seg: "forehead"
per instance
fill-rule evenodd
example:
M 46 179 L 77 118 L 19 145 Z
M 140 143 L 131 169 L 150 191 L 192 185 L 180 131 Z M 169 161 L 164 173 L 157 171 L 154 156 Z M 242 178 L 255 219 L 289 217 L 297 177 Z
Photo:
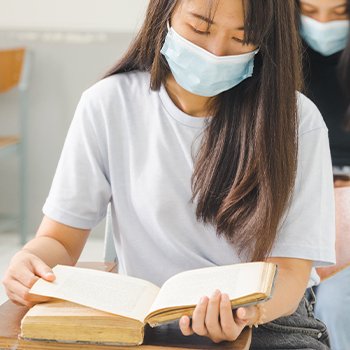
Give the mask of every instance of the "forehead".
M 332 9 L 341 6 L 347 5 L 347 0 L 299 0 L 301 4 L 308 5 L 309 5 L 318 9 Z
M 231 23 L 231 25 L 235 25 L 239 24 L 243 26 L 244 22 L 244 16 L 242 0 L 180 0 L 176 7 L 174 12 L 178 12 L 181 16 L 187 16 L 193 13 L 209 18 L 218 24 L 223 25 L 227 25 Z

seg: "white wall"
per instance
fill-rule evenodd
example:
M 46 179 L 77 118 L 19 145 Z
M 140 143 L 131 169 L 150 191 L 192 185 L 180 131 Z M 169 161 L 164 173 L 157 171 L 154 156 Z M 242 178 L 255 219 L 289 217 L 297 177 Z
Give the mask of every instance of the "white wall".
M 28 126 L 29 140 L 28 152 L 29 156 L 29 229 L 31 233 L 35 233 L 43 216 L 42 207 L 48 194 L 65 138 L 77 104 L 83 91 L 100 79 L 109 67 L 115 63 L 126 50 L 134 34 L 106 34 L 102 40 L 83 41 L 85 40 L 66 41 L 25 40 L 13 32 L 0 31 L 0 48 L 24 46 L 33 51 L 34 55 L 30 95 L 29 128 Z M 0 212 L 15 212 L 19 206 L 16 196 L 18 189 L 17 165 L 14 160 L 0 161 Z M 15 90 L 7 94 L 0 95 L 0 134 L 16 133 L 18 125 L 15 117 L 17 112 Z M 104 228 L 103 224 L 93 231 L 92 236 L 102 236 Z M 84 37 L 85 33 L 80 33 L 77 38 Z
M 143 15 L 149 0 L 41 0 L 0 0 L 0 29 L 13 30 L 44 30 L 48 31 L 52 30 L 75 31 L 95 31 L 129 33 L 134 31 L 142 21 Z
M 135 33 L 142 23 L 149 0 L 0 0 L 0 48 L 25 47 L 34 52 L 30 95 L 28 160 L 29 166 L 29 232 L 35 233 L 43 215 L 41 210 L 49 191 L 65 138 L 77 104 L 82 92 L 102 77 L 109 67 L 115 63 L 126 50 Z M 18 209 L 18 162 L 12 159 L 0 161 L 0 212 L 13 213 Z M 15 134 L 19 126 L 16 120 L 17 106 L 16 93 L 13 91 L 4 95 L 0 95 L 0 134 Z M 103 235 L 104 227 L 103 223 L 92 232 L 99 236 Z

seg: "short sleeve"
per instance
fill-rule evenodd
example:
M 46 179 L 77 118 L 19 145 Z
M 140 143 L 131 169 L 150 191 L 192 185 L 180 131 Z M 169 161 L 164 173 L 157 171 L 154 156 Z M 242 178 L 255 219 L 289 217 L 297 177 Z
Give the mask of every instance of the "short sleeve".
M 83 96 L 79 103 L 67 136 L 51 188 L 49 195 L 43 208 L 44 214 L 56 221 L 72 227 L 83 229 L 90 229 L 97 225 L 105 216 L 108 204 L 111 198 L 111 188 L 105 167 L 106 160 L 102 156 L 100 151 L 99 144 L 104 137 L 103 135 L 97 135 L 95 126 L 97 122 L 99 111 L 94 110 L 88 98 Z
M 328 131 L 316 107 L 310 102 L 304 113 L 314 114 L 310 121 L 302 126 L 299 137 L 299 144 L 298 167 L 294 191 L 289 210 L 282 221 L 280 229 L 272 252 L 272 256 L 297 258 L 310 260 L 314 260 L 314 267 L 321 267 L 335 264 L 335 210 L 332 168 L 328 136 Z

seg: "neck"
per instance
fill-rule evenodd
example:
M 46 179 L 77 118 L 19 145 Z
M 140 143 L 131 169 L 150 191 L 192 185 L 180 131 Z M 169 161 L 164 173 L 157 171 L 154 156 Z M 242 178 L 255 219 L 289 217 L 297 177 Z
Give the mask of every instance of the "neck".
M 173 102 L 180 110 L 189 115 L 195 117 L 207 117 L 211 116 L 210 102 L 213 101 L 213 98 L 196 95 L 189 92 L 181 87 L 176 81 L 172 74 L 169 74 L 166 80 L 166 89 L 170 98 Z

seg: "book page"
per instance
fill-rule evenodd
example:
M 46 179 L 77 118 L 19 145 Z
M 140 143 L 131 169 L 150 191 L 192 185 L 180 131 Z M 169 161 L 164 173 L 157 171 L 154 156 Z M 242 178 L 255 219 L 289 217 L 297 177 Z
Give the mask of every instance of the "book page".
M 135 319 L 143 322 L 159 290 L 157 286 L 147 281 L 140 279 L 101 271 L 58 265 L 52 269 L 57 279 L 53 282 L 48 282 L 42 279 L 38 280 L 31 289 L 29 293 L 45 296 L 57 298 L 69 301 L 103 311 Z
M 215 289 L 219 289 L 223 293 L 227 293 L 231 300 L 239 298 L 254 293 L 261 292 L 261 277 L 266 263 L 248 263 L 244 264 L 238 264 L 226 266 L 221 266 L 187 271 L 176 275 L 171 278 L 164 283 L 155 301 L 150 310 L 149 314 L 157 310 L 165 308 L 183 306 L 197 305 L 201 297 L 205 295 L 210 297 Z

